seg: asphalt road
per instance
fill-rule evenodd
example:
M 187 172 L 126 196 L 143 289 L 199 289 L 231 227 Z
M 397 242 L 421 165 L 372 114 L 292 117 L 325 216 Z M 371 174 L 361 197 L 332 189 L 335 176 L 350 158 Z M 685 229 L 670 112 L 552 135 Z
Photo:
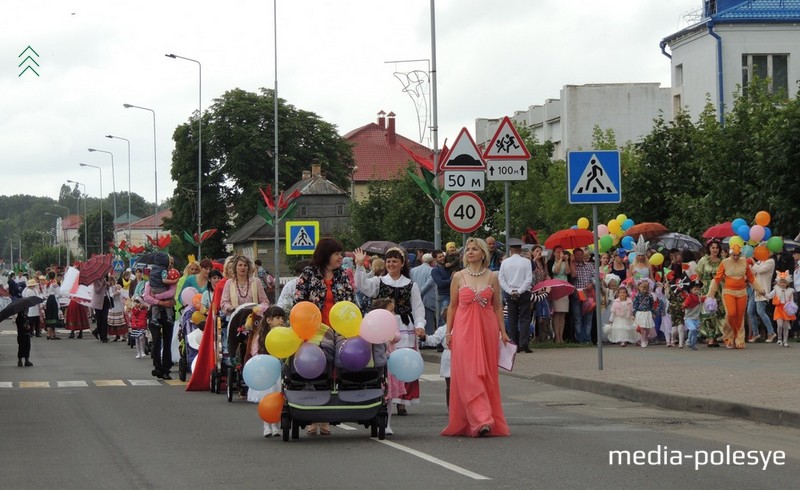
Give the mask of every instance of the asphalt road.
M 800 431 L 713 416 L 665 410 L 506 376 L 501 377 L 505 411 L 513 436 L 506 438 L 448 438 L 437 435 L 446 422 L 443 381 L 438 378 L 438 366 L 428 363 L 422 386 L 422 404 L 411 408 L 407 417 L 391 417 L 395 434 L 384 441 L 369 438 L 369 430 L 350 424 L 333 428 L 332 437 L 302 435 L 296 442 L 263 437 L 255 405 L 239 400 L 229 404 L 224 396 L 184 391 L 181 385 L 169 385 L 151 378 L 149 360 L 135 360 L 134 351 L 118 343 L 101 344 L 93 339 L 49 341 L 33 338 L 32 368 L 16 368 L 16 339 L 7 320 L 0 327 L 0 402 L 0 480 L 3 488 L 116 488 L 334 488 L 613 488 L 618 489 L 727 488 L 794 488 L 800 474 Z M 646 464 L 609 464 L 609 451 L 638 451 Z M 738 451 L 760 451 L 764 453 L 741 453 L 742 466 L 731 464 Z M 695 468 L 705 455 L 710 461 Z

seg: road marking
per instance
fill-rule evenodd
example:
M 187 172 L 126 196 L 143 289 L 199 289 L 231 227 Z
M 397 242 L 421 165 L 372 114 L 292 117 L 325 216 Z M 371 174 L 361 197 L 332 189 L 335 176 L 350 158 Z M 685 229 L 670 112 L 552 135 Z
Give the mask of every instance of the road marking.
M 128 386 L 123 380 L 94 380 L 93 382 L 95 386 L 101 387 L 122 386 Z
M 0 382 L 0 388 L 13 388 L 13 382 Z
M 359 430 L 355 427 L 353 427 L 346 424 L 341 424 L 341 423 L 337 426 L 345 430 L 352 431 Z
M 19 383 L 19 387 L 22 388 L 49 388 L 50 386 L 49 382 L 24 382 L 24 381 Z
M 128 380 L 132 386 L 156 386 L 161 384 L 158 380 L 148 379 L 144 380 Z
M 423 374 L 425 375 L 421 375 L 419 379 L 421 380 L 428 381 L 444 381 L 444 378 L 441 377 L 441 375 L 435 374 Z
M 85 381 L 56 381 L 58 389 L 59 388 L 78 387 L 88 387 L 88 383 Z
M 188 384 L 188 381 L 182 381 L 178 379 L 177 380 L 173 379 L 174 380 L 163 380 L 162 382 L 165 384 L 172 386 L 182 386 Z
M 372 439 L 378 442 L 402 451 L 422 459 L 428 462 L 436 464 L 444 468 L 476 480 L 490 480 L 490 478 L 470 471 L 427 454 L 390 441 L 384 440 Z

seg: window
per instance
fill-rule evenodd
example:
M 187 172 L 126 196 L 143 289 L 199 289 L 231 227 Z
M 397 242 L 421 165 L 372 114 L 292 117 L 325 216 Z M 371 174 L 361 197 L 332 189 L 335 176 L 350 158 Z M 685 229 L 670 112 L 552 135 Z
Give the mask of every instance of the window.
M 683 84 L 683 66 L 684 65 L 680 64 L 675 66 L 674 77 L 674 87 L 681 87 Z
M 340 216 L 344 215 L 344 205 L 340 204 L 338 204 L 337 207 L 337 215 Z
M 307 216 L 307 207 L 305 206 L 301 206 L 300 209 L 300 215 L 303 216 Z
M 784 54 L 742 54 L 742 85 L 746 94 L 747 86 L 755 79 L 768 80 L 768 84 L 767 89 L 769 93 L 788 95 L 788 55 Z

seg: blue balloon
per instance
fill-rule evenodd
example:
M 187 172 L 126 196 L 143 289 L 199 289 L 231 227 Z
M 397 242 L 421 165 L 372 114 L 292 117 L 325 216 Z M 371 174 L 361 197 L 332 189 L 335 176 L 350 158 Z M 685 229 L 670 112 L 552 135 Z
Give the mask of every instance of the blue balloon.
M 624 248 L 629 251 L 633 249 L 635 242 L 635 240 L 630 236 L 626 236 L 622 238 L 621 243 L 623 247 Z
M 754 250 L 753 246 L 749 245 L 750 244 L 745 244 L 742 248 L 742 254 L 745 258 L 749 258 L 753 256 Z
M 632 264 L 634 263 L 636 258 L 636 253 L 634 252 L 632 252 L 628 254 L 628 260 L 630 264 Z
M 626 231 L 634 225 L 634 221 L 632 219 L 628 218 L 622 223 L 621 227 L 623 231 Z
M 243 369 L 242 373 L 245 384 L 250 388 L 260 391 L 265 390 L 275 385 L 280 376 L 281 370 L 281 361 L 270 355 L 256 355 L 247 361 Z
M 342 367 L 351 371 L 358 371 L 365 368 L 372 357 L 372 344 L 365 340 L 359 336 L 355 336 L 345 340 L 339 350 L 338 355 Z
M 737 234 L 746 242 L 750 239 L 750 227 L 746 224 L 742 225 L 736 229 Z
M 422 357 L 416 350 L 409 348 L 400 348 L 391 353 L 387 362 L 387 367 L 390 373 L 403 382 L 412 382 L 418 379 L 422 374 L 424 370 L 424 363 Z
M 737 218 L 733 220 L 732 225 L 732 230 L 736 232 L 738 232 L 738 230 L 742 225 L 746 225 L 747 223 L 744 219 L 740 218 Z
M 293 365 L 297 373 L 305 379 L 314 379 L 320 376 L 325 370 L 327 362 L 325 354 L 319 346 L 305 341 L 298 349 L 293 358 Z
M 771 238 L 772 234 L 771 229 L 768 227 L 764 227 L 764 235 L 762 239 L 762 241 L 767 241 Z
M 577 225 L 573 225 L 569 228 L 572 229 L 578 229 L 578 226 Z

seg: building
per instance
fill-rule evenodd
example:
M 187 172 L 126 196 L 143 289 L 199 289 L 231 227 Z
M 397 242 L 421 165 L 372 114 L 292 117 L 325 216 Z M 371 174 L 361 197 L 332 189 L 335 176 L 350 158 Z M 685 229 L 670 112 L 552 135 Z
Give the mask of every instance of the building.
M 165 209 L 158 211 L 157 215 L 151 215 L 130 223 L 131 236 L 128 240 L 128 229 L 126 225 L 124 228 L 118 228 L 115 232 L 115 243 L 119 243 L 123 240 L 127 240 L 131 246 L 141 246 L 147 243 L 147 236 L 153 237 L 160 236 L 171 232 L 164 229 L 164 219 L 171 218 L 172 214 L 171 209 Z
M 83 243 L 78 243 L 79 229 L 83 222 L 83 218 L 79 215 L 73 214 L 57 220 L 57 227 L 61 230 L 58 234 L 57 241 L 58 246 L 66 246 L 71 262 L 74 257 L 83 256 Z
M 380 181 L 395 180 L 405 175 L 405 171 L 411 159 L 404 147 L 419 155 L 427 158 L 431 157 L 432 150 L 410 139 L 396 133 L 396 116 L 392 111 L 388 115 L 383 111 L 379 111 L 377 123 L 371 123 L 355 129 L 344 135 L 345 139 L 352 144 L 352 151 L 355 163 L 355 170 L 351 179 L 351 186 L 350 193 L 355 199 L 362 200 L 367 196 L 368 191 L 367 186 L 370 181 Z
M 529 127 L 538 142 L 551 141 L 554 145 L 553 160 L 565 160 L 568 152 L 592 149 L 592 136 L 595 125 L 604 130 L 610 129 L 614 131 L 617 143 L 621 145 L 629 141 L 635 142 L 650 132 L 654 120 L 662 112 L 667 119 L 671 119 L 670 89 L 661 87 L 659 83 L 617 83 L 611 84 L 566 85 L 560 90 L 560 99 L 547 99 L 542 105 L 533 105 L 524 111 L 516 111 L 511 118 L 516 127 Z M 483 147 L 490 141 L 502 119 L 478 118 L 475 122 L 475 139 L 477 144 Z
M 800 0 L 703 0 L 699 12 L 699 21 L 663 39 L 660 44 L 662 52 L 670 59 L 672 90 L 672 111 L 687 110 L 693 119 L 704 109 L 708 98 L 715 107 L 720 120 L 724 122 L 724 114 L 733 108 L 734 94 L 756 77 L 769 80 L 769 90 L 775 93 L 781 91 L 791 98 L 797 96 L 800 62 Z

